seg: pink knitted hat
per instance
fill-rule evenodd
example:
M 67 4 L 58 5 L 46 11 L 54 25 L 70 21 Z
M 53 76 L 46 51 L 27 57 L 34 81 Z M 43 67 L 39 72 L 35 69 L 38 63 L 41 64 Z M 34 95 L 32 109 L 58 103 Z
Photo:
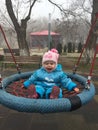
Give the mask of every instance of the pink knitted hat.
M 52 49 L 50 50 L 43 55 L 42 63 L 46 62 L 47 61 L 53 61 L 57 64 L 59 56 L 58 51 L 56 49 Z

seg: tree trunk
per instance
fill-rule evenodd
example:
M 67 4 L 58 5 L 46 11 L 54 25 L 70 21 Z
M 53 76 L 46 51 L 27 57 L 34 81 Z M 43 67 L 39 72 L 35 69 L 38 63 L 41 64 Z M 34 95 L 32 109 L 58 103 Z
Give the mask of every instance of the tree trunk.
M 20 55 L 30 55 L 29 50 L 29 49 L 26 39 L 26 35 L 27 21 L 31 18 L 29 16 L 30 14 L 24 19 L 21 20 L 21 25 L 19 25 L 18 21 L 14 13 L 12 6 L 12 1 L 10 0 L 5 0 L 8 13 L 12 21 L 15 28 L 15 30 L 17 34 L 18 43 L 20 51 Z
M 97 21 L 92 33 L 89 44 L 89 48 L 94 49 L 95 49 L 96 45 L 96 43 L 98 35 L 98 18 Z M 98 13 L 98 0 L 93 0 L 93 7 L 91 19 L 91 23 L 93 24 L 93 22 L 96 16 L 96 13 Z
M 96 48 L 96 44 L 98 44 L 98 43 L 95 42 L 97 42 L 98 34 L 98 19 L 97 21 L 94 28 L 93 27 L 93 31 L 91 33 L 90 38 L 88 42 L 89 42 L 87 47 L 84 49 L 86 49 L 84 53 L 86 54 L 85 61 L 86 59 L 86 63 L 91 63 L 92 60 L 94 56 L 94 51 Z M 98 0 L 93 0 L 93 7 L 91 17 L 91 24 L 93 24 L 95 20 L 96 14 L 98 11 Z
M 18 42 L 20 50 L 20 55 L 30 55 L 29 50 L 29 49 L 26 39 L 26 31 L 27 25 L 27 21 L 22 19 L 21 21 L 21 25 L 19 29 L 16 29 Z

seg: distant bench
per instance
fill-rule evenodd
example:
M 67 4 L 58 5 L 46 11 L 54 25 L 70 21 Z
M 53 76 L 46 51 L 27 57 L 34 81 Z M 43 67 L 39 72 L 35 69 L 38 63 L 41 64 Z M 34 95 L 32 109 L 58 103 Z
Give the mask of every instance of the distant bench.
M 4 55 L 7 56 L 11 56 L 11 53 L 9 49 L 8 48 L 4 48 L 3 51 L 4 51 Z M 20 52 L 19 53 L 19 49 L 11 49 L 12 53 L 16 56 L 19 56 Z
M 31 56 L 14 56 L 15 58 L 16 63 L 20 66 L 23 64 L 25 65 L 26 64 L 32 64 L 33 65 L 34 64 L 39 66 L 39 68 L 42 64 L 42 56 L 38 55 L 35 55 Z M 1 70 L 3 70 L 3 68 L 6 68 L 7 64 L 15 64 L 14 60 L 13 60 L 12 56 L 4 56 L 4 58 L 2 62 L 1 63 Z M 72 66 L 73 64 L 73 62 L 69 60 L 71 59 L 66 57 L 60 56 L 58 62 L 59 63 L 63 65 L 64 66 Z
M 36 55 L 32 56 L 14 56 L 16 63 L 20 65 L 25 64 L 33 64 L 31 65 L 36 64 L 40 67 L 41 65 L 42 56 Z M 2 69 L 7 67 L 5 66 L 8 64 L 15 64 L 14 60 L 13 60 L 12 56 L 4 56 L 4 60 L 2 62 L 1 69 L 4 70 Z

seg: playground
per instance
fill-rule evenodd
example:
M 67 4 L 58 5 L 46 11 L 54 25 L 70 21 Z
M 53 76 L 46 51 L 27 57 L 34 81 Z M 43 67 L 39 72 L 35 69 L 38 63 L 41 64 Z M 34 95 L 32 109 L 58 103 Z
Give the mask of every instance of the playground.
M 0 129 L 5 130 L 11 130 L 16 129 L 21 130 L 19 129 L 28 130 L 34 129 L 37 130 L 42 129 L 48 130 L 52 129 L 61 130 L 65 130 L 65 129 L 69 130 L 73 129 L 74 130 L 90 130 L 94 129 L 94 130 L 98 129 L 98 123 L 97 118 L 98 114 L 97 110 L 98 110 L 98 71 L 98 58 L 95 66 L 94 65 L 95 61 L 97 52 L 98 52 L 98 46 L 97 44 L 96 49 L 94 55 L 94 57 L 91 64 L 85 64 L 82 62 L 79 67 L 81 67 L 77 72 L 79 74 L 87 78 L 88 77 L 87 83 L 89 86 L 92 81 L 95 87 L 96 93 L 90 102 L 86 104 L 80 108 L 74 111 L 66 112 L 48 113 L 49 114 L 43 113 L 44 114 L 36 113 L 32 113 L 20 112 L 13 110 L 15 109 L 10 109 L 1 105 L 0 106 L 0 120 L 1 122 Z M 75 57 L 67 58 L 70 59 L 70 60 L 65 63 L 62 64 L 64 68 L 64 71 L 66 71 L 70 72 L 72 68 L 69 67 L 72 67 L 74 64 L 74 62 L 76 63 L 75 66 L 76 65 L 73 72 L 76 73 L 77 68 L 81 58 L 81 54 L 80 56 L 77 62 L 72 60 L 73 59 L 75 59 Z M 10 65 L 7 69 L 6 67 L 5 70 L 1 71 L 2 78 L 8 77 L 16 72 Z M 22 66 L 23 72 L 28 70 L 29 72 L 28 67 L 24 69 Z M 85 45 L 89 44 L 88 43 L 88 40 L 90 36 L 89 34 L 87 41 Z M 16 66 L 16 67 L 19 73 L 20 72 L 18 66 Z M 85 47 L 86 46 L 84 46 L 81 53 L 84 51 Z M 35 70 L 37 68 L 31 67 Z M 12 54 L 13 59 L 14 59 L 14 55 Z M 5 102 L 8 104 L 10 102 Z M 85 99 L 86 101 L 86 97 L 85 95 Z M 3 98 L 2 96 L 1 101 Z M 2 88 L 4 89 L 3 86 Z M 30 67 L 29 69 L 31 69 Z M 90 76 L 90 80 L 89 78 Z M 85 87 L 84 89 L 86 89 Z M 8 99 L 6 100 L 8 101 Z M 38 100 L 37 98 L 36 100 Z M 15 63 L 16 65 L 16 62 Z M 5 96 L 4 97 L 5 99 Z
M 20 112 L 13 110 L 10 109 L 1 105 L 0 106 L 0 120 L 1 124 L 0 126 L 0 130 L 23 130 L 33 130 L 31 129 L 38 130 L 55 130 L 53 129 L 60 130 L 66 130 L 64 129 L 71 130 L 93 130 L 91 129 L 96 130 L 98 129 L 98 118 L 97 120 L 98 114 L 98 77 L 98 67 L 97 69 L 95 65 L 94 76 L 92 76 L 92 79 L 94 83 L 96 91 L 96 93 L 93 99 L 86 105 L 74 111 L 70 112 L 57 113 L 49 114 L 30 113 Z M 7 68 L 1 72 L 3 77 L 5 77 L 13 74 L 16 73 L 16 69 Z M 87 69 L 85 67 L 85 73 L 82 70 L 81 74 L 85 74 L 86 77 L 87 73 Z M 28 71 L 28 69 L 26 68 L 22 71 Z M 68 71 L 69 71 L 67 68 L 65 69 Z M 31 69 L 30 67 L 29 69 Z M 79 72 L 80 74 L 80 71 Z

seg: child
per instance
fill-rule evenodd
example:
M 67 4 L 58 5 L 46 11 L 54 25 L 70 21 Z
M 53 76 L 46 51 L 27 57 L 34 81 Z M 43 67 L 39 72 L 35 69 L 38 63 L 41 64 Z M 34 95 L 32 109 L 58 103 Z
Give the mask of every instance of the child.
M 62 70 L 62 68 L 60 64 L 58 64 L 58 60 L 59 56 L 58 51 L 55 49 L 53 49 L 47 52 L 43 55 L 42 63 L 42 67 L 34 72 L 32 76 L 31 74 L 31 77 L 23 83 L 25 88 L 28 88 L 29 87 L 30 92 L 30 96 L 28 97 L 32 98 L 36 98 L 35 99 L 39 98 L 43 98 L 44 95 L 46 99 L 50 98 L 51 99 L 62 98 L 63 94 L 62 96 L 62 91 L 61 87 L 63 87 L 69 90 L 69 91 L 73 90 L 78 93 L 79 91 L 79 89 L 78 89 L 76 84 L 69 78 L 67 76 Z

